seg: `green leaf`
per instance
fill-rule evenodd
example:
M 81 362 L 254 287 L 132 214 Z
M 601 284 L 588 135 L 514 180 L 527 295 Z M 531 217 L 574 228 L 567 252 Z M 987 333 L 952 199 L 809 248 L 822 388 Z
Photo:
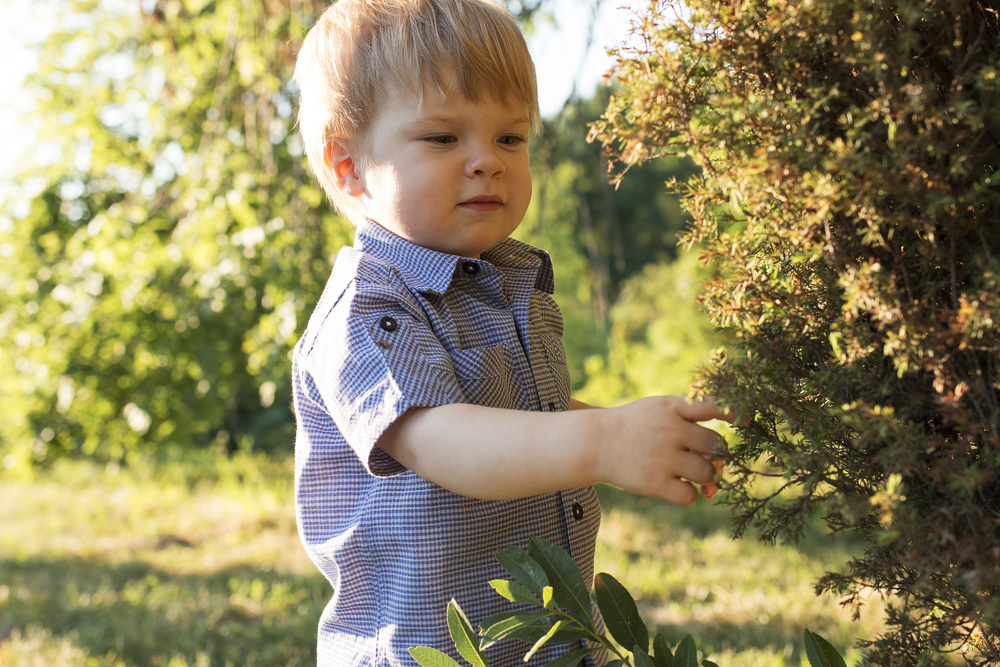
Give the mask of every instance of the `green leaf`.
M 576 667 L 584 657 L 599 650 L 598 648 L 590 648 L 588 649 L 577 649 L 567 653 L 545 664 L 544 667 Z
M 523 660 L 527 661 L 555 635 L 564 624 L 564 620 L 558 620 L 547 633 L 537 640 L 525 656 Z
M 447 621 L 451 636 L 460 655 L 474 667 L 487 667 L 487 661 L 479 646 L 479 637 L 458 604 L 453 598 L 449 603 L 447 611 Z
M 608 631 L 621 646 L 638 646 L 643 652 L 647 651 L 649 644 L 648 631 L 639 613 L 634 600 L 626 588 L 612 576 L 606 573 L 599 573 L 595 578 L 595 597 Z
M 515 581 L 501 580 L 494 580 L 489 582 L 490 586 L 499 594 L 508 600 L 514 602 L 531 605 L 538 605 L 539 601 L 529 588 Z
M 658 632 L 653 641 L 653 660 L 655 667 L 673 667 L 673 655 L 668 645 L 662 632 Z
M 554 591 L 552 586 L 546 586 L 543 590 L 543 595 L 542 606 L 547 609 L 551 609 L 552 607 L 553 597 Z
M 806 629 L 804 633 L 806 653 L 811 666 L 814 667 L 846 667 L 845 662 L 837 650 L 826 640 L 817 634 Z
M 633 660 L 634 667 L 655 667 L 655 666 L 652 660 L 644 649 L 638 645 L 635 645 L 632 650 Z
M 541 596 L 545 586 L 550 585 L 545 571 L 538 562 L 533 559 L 528 553 L 516 546 L 511 545 L 505 549 L 498 550 L 495 555 L 500 564 L 519 582 L 530 590 L 537 596 Z
M 505 612 L 494 615 L 484 620 L 481 626 L 483 630 L 481 648 L 485 649 L 502 640 L 511 639 L 531 643 L 548 633 L 557 620 L 555 615 L 546 611 L 536 612 Z M 589 634 L 577 625 L 563 624 L 553 638 L 557 642 L 565 642 L 588 638 Z
M 530 541 L 529 553 L 544 570 L 553 588 L 553 596 L 556 603 L 572 616 L 585 628 L 596 633 L 596 626 L 593 620 L 593 613 L 589 594 L 579 569 L 567 552 L 555 545 L 540 538 L 532 537 Z
M 412 657 L 423 667 L 462 667 L 456 661 L 446 654 L 436 649 L 430 647 L 421 646 L 417 647 L 411 647 L 408 649 Z
M 720 667 L 714 661 L 708 660 L 706 659 L 701 662 L 702 667 Z
M 537 636 L 537 632 L 546 632 L 550 624 L 545 620 L 549 615 L 545 612 L 503 612 L 489 617 L 483 621 L 480 627 L 482 631 L 481 647 L 485 649 L 499 641 L 506 639 L 520 639 Z
M 697 651 L 693 637 L 687 634 L 681 641 L 676 650 L 674 657 L 673 667 L 698 667 Z

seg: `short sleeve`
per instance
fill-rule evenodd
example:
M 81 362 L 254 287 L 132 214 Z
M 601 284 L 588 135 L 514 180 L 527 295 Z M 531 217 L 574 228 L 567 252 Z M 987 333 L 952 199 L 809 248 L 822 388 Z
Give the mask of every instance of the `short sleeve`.
M 433 332 L 419 307 L 384 285 L 372 285 L 356 281 L 350 285 L 326 317 L 304 359 L 304 367 L 319 398 L 345 440 L 368 470 L 374 475 L 391 475 L 405 471 L 404 467 L 375 446 L 378 439 L 393 422 L 412 407 L 430 407 L 463 401 L 449 354 Z

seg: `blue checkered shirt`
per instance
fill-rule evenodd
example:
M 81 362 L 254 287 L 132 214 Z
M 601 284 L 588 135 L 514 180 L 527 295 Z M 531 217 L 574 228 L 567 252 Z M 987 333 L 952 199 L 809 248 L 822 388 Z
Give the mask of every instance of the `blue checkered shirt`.
M 374 445 L 386 428 L 411 407 L 463 403 L 531 411 L 569 410 L 569 378 L 562 343 L 563 319 L 553 299 L 553 269 L 546 253 L 509 238 L 477 259 L 456 257 L 414 245 L 365 220 L 358 227 L 354 248 L 344 248 L 293 357 L 294 407 L 297 419 L 296 460 L 296 504 L 299 533 L 308 553 L 333 586 L 333 596 L 319 621 L 318 665 L 331 667 L 415 665 L 406 648 L 418 645 L 436 647 L 458 659 L 447 630 L 446 606 L 455 597 L 475 627 L 490 614 L 513 609 L 486 582 L 510 578 L 494 558 L 495 551 L 510 544 L 526 548 L 530 536 L 539 536 L 569 551 L 590 583 L 601 507 L 591 486 L 504 502 L 481 500 L 454 494 L 409 471 Z M 492 667 L 520 664 L 528 645 L 509 640 L 486 651 Z M 562 644 L 540 651 L 528 665 L 541 665 L 573 647 Z

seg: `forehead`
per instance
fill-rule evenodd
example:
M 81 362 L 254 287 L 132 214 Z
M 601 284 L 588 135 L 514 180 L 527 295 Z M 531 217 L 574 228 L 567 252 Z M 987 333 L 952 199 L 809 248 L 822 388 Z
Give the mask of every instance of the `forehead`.
M 454 79 L 442 78 L 440 79 L 425 79 L 420 87 L 387 86 L 383 103 L 376 117 L 375 125 L 380 117 L 387 115 L 404 115 L 416 120 L 432 116 L 469 113 L 487 115 L 494 118 L 502 117 L 518 121 L 530 122 L 530 113 L 527 106 L 514 100 L 500 99 L 488 89 L 479 90 L 471 97 L 454 84 Z

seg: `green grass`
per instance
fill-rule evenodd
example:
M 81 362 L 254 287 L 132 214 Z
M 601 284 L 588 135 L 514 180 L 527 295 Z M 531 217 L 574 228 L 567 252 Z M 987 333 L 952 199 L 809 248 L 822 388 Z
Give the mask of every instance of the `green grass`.
M 85 463 L 64 462 L 36 478 L 0 475 L 0 664 L 5 666 L 286 665 L 313 665 L 316 624 L 330 592 L 327 584 L 308 559 L 297 538 L 292 507 L 291 463 L 241 457 L 232 462 L 194 461 L 110 471 Z M 855 622 L 833 599 L 815 598 L 811 586 L 819 574 L 844 562 L 852 545 L 815 532 L 796 549 L 729 540 L 725 514 L 717 506 L 702 500 L 693 508 L 681 509 L 601 487 L 604 514 L 596 567 L 617 577 L 637 597 L 643 617 L 675 643 L 686 633 L 694 634 L 699 647 L 724 667 L 803 665 L 802 631 L 807 626 L 842 649 L 878 631 L 878 613 L 871 611 Z
M 221 476 L 177 465 L 155 472 L 146 469 L 109 475 L 87 464 L 64 464 L 37 480 L 2 480 L 0 505 L 5 508 L 0 537 L 0 665 L 314 665 L 314 647 L 317 622 L 330 588 L 311 564 L 298 542 L 291 505 L 290 464 L 260 474 L 254 461 L 220 466 Z

